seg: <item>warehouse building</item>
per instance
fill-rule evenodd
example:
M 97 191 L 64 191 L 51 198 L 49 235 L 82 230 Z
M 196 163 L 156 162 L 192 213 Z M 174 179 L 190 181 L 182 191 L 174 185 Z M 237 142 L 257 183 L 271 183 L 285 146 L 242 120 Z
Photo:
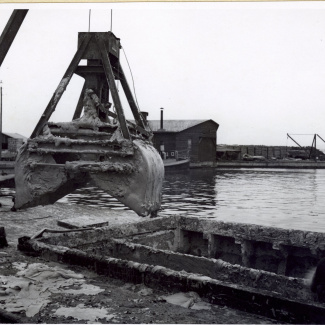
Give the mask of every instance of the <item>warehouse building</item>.
M 155 147 L 165 159 L 174 158 L 179 158 L 180 159 L 189 158 L 191 162 L 212 162 L 216 161 L 216 152 L 217 132 L 219 124 L 212 120 L 162 120 L 149 120 L 148 123 L 154 134 L 153 142 Z
M 17 133 L 12 133 L 2 132 L 1 141 L 2 142 L 0 156 L 2 161 L 3 160 L 14 160 L 18 151 L 18 150 L 27 140 L 27 138 Z

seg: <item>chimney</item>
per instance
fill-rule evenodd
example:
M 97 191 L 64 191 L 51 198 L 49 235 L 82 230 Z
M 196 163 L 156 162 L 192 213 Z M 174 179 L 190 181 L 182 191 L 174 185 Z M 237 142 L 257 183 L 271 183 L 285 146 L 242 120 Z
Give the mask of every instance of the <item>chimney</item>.
M 149 113 L 147 112 L 141 111 L 140 113 L 142 116 L 145 122 L 147 122 L 147 118 Z
M 160 125 L 160 129 L 163 130 L 163 108 L 161 108 L 161 114 Z

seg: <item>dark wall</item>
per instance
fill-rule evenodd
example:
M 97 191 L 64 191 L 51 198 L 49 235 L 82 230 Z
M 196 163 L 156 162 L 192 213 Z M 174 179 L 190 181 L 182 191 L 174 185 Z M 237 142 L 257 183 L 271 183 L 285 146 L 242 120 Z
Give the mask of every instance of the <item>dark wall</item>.
M 154 147 L 158 150 L 156 151 L 160 152 L 160 146 L 163 142 L 164 146 L 165 152 L 168 153 L 168 158 L 172 158 L 173 157 L 172 154 L 176 149 L 176 140 L 175 142 L 176 135 L 175 133 L 167 132 L 155 132 L 154 134 L 153 141 Z
M 9 137 L 7 135 L 3 134 L 2 135 L 2 149 L 7 150 L 8 148 L 8 141 Z
M 180 157 L 184 156 L 189 149 L 191 162 L 208 161 L 216 161 L 216 133 L 218 128 L 217 124 L 210 120 L 207 121 L 180 132 L 154 132 L 153 143 L 155 148 L 160 152 L 160 146 L 163 142 L 167 158 L 174 158 L 173 152 L 177 150 Z
M 211 121 L 207 121 L 205 122 L 187 129 L 181 132 L 177 133 L 176 138 L 176 147 L 178 151 L 187 150 L 189 146 L 189 139 L 191 143 L 190 150 L 190 158 L 191 162 L 208 161 L 216 161 L 216 132 L 218 128 L 217 124 Z

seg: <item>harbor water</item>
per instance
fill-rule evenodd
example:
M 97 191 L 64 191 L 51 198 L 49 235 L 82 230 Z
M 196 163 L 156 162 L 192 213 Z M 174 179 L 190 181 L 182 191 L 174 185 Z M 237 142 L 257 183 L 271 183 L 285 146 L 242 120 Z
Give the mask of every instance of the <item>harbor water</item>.
M 178 214 L 203 218 L 212 218 L 222 221 L 255 224 L 285 228 L 325 232 L 325 169 L 191 169 L 187 171 L 166 173 L 165 178 L 163 192 L 162 210 L 159 212 L 159 216 Z M 127 209 L 125 206 L 96 187 L 91 186 L 76 191 L 68 195 L 59 201 L 68 204 L 78 204 L 99 207 L 108 207 L 114 209 Z

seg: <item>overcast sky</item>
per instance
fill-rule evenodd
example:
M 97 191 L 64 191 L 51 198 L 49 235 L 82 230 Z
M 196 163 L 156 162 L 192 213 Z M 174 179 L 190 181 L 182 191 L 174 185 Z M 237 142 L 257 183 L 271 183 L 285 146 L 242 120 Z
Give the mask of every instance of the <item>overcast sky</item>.
M 52 4 L 22 5 L 0 4 L 0 32 L 4 29 L 13 9 L 30 9 L 0 69 L 3 91 L 3 131 L 16 132 L 29 137 L 76 52 L 78 32 L 88 31 L 89 8 L 91 12 L 90 32 L 109 31 L 111 23 L 111 9 L 113 9 L 112 31 L 120 39 L 132 69 L 138 102 L 141 110 L 149 112 L 149 119 L 158 119 L 163 106 L 165 119 L 212 119 L 219 124 L 218 143 L 237 144 L 295 145 L 285 134 L 311 134 L 307 136 L 292 136 L 303 145 L 311 145 L 314 133 L 318 133 L 325 141 L 325 2 L 264 3 L 189 3 L 83 4 Z M 75 74 L 52 117 L 51 121 L 71 121 L 84 80 Z M 123 53 L 121 62 L 131 86 L 132 80 Z M 131 118 L 131 111 L 123 100 L 126 117 Z M 325 150 L 325 144 L 318 141 L 319 147 Z

